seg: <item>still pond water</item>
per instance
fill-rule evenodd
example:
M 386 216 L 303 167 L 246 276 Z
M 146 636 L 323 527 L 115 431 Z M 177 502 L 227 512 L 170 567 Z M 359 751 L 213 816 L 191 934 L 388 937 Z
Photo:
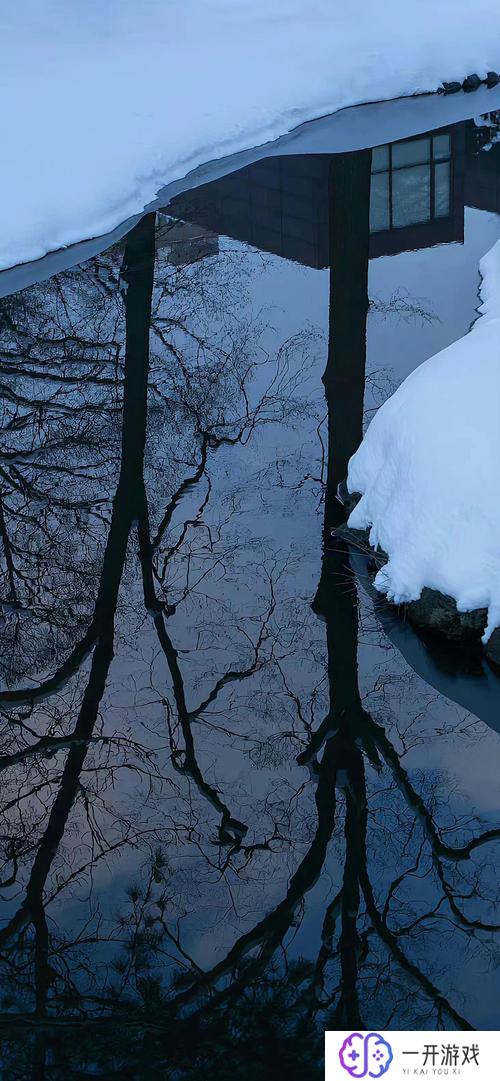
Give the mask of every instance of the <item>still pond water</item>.
M 146 215 L 119 244 L 90 260 L 0 301 L 0 355 L 3 433 L 0 467 L 1 600 L 1 984 L 2 1078 L 320 1078 L 324 1028 L 499 1028 L 500 680 L 486 663 L 420 638 L 372 592 L 366 566 L 330 535 L 343 516 L 336 488 L 373 412 L 417 365 L 466 332 L 477 314 L 480 259 L 500 236 L 500 117 L 494 115 L 363 152 L 271 157 L 174 199 L 163 211 Z

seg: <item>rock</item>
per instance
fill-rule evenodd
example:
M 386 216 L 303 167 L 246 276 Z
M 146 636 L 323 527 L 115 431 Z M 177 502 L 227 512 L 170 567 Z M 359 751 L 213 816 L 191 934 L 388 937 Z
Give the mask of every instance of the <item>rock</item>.
M 487 86 L 491 88 L 497 85 L 500 81 L 500 75 L 494 71 L 490 71 L 487 73 L 486 82 Z
M 486 657 L 493 667 L 500 669 L 500 628 L 497 628 L 492 634 L 485 648 Z
M 345 510 L 346 518 L 347 519 L 356 505 L 359 501 L 360 497 L 359 493 L 350 493 L 348 490 L 346 480 L 340 482 L 337 489 L 337 500 L 341 503 Z
M 451 641 L 480 645 L 480 640 L 487 624 L 487 608 L 482 608 L 467 612 L 459 612 L 454 598 L 425 586 L 419 599 L 397 606 L 402 615 L 417 628 L 439 635 Z M 374 550 L 369 545 L 369 530 L 353 530 L 346 525 L 334 530 L 332 535 L 344 540 L 369 554 L 371 558 L 367 569 L 375 576 L 378 571 L 388 560 L 388 555 L 381 549 Z M 492 644 L 497 633 L 496 646 L 491 646 L 492 658 L 494 647 L 500 664 L 500 633 L 495 631 L 490 640 Z M 356 504 L 360 497 L 356 492 L 348 495 L 352 506 Z
M 428 630 L 443 636 L 449 640 L 458 641 L 470 641 L 480 639 L 486 626 L 487 620 L 487 609 L 479 609 L 468 612 L 459 612 L 455 600 L 451 597 L 424 586 L 420 598 L 403 606 L 408 619 L 414 625 L 420 629 Z
M 461 90 L 462 86 L 461 82 L 443 82 L 443 94 L 458 94 L 459 90 Z
M 467 76 L 462 85 L 463 90 L 467 92 L 476 91 L 481 84 L 481 78 L 476 74 L 472 74 Z

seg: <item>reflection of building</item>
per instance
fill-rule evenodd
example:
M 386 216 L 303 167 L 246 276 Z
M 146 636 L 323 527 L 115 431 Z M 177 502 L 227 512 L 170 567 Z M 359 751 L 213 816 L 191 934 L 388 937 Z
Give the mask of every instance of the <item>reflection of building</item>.
M 185 219 L 207 225 L 216 232 L 241 240 L 261 249 L 313 267 L 324 267 L 328 265 L 328 178 L 330 157 L 326 155 L 297 156 L 265 158 L 243 169 L 175 198 L 170 205 L 171 213 Z
M 444 130 L 375 148 L 372 153 L 372 174 L 370 208 L 371 256 L 392 254 L 402 250 L 421 248 L 454 241 L 463 241 L 464 203 L 464 126 L 459 124 L 456 128 Z
M 312 155 L 271 157 L 175 198 L 168 211 L 180 218 L 206 226 L 214 232 L 231 236 L 269 252 L 317 268 L 329 265 L 329 183 L 331 155 Z M 463 242 L 465 125 L 461 125 L 375 148 L 372 161 L 371 229 L 370 253 L 372 257 L 454 241 Z
M 171 217 L 160 212 L 157 216 L 156 237 L 156 251 L 164 251 L 170 264 L 180 266 L 196 262 L 207 256 L 217 254 L 219 249 L 218 235 L 211 232 L 202 226 L 195 225 L 188 221 L 172 221 Z

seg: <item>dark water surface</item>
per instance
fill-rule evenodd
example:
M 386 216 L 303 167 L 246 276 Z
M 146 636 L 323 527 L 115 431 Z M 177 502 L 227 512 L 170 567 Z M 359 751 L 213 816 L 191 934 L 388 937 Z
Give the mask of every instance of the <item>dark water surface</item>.
M 490 666 L 419 638 L 371 592 L 366 564 L 323 538 L 344 519 L 336 488 L 374 410 L 418 364 L 466 332 L 477 313 L 480 259 L 500 236 L 500 155 L 497 114 L 368 151 L 268 158 L 176 199 L 164 211 L 146 215 L 122 242 L 84 264 L 0 301 L 2 428 L 0 471 L 2 792 L 0 833 L 2 1078 L 320 1078 L 324 1028 L 499 1028 L 500 681 Z

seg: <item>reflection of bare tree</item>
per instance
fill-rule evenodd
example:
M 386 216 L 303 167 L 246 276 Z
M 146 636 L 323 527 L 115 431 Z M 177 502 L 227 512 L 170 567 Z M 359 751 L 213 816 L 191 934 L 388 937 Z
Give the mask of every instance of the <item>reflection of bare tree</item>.
M 154 216 L 148 216 L 137 226 L 128 237 L 122 274 L 128 286 L 126 298 L 127 328 L 125 362 L 121 464 L 92 623 L 93 649 L 89 675 L 73 731 L 64 743 L 69 749 L 57 792 L 49 813 L 46 827 L 40 839 L 28 878 L 23 899 L 0 933 L 0 944 L 4 950 L 18 933 L 25 935 L 27 927 L 32 927 L 34 935 L 33 954 L 35 1002 L 35 1017 L 46 1017 L 51 983 L 58 977 L 52 965 L 49 932 L 44 902 L 47 881 L 81 783 L 80 778 L 101 705 L 114 652 L 115 615 L 129 537 L 136 508 L 137 480 L 142 476 L 146 426 L 149 324 L 153 274 L 154 244 Z M 38 1076 L 43 1076 L 46 1049 L 43 1040 L 37 1040 L 35 1057 Z M 43 753 L 42 738 L 29 750 Z
M 371 163 L 371 150 L 353 154 L 343 154 L 332 157 L 330 169 L 330 279 L 328 360 L 323 379 L 329 408 L 328 453 L 328 470 L 325 500 L 327 529 L 339 523 L 339 508 L 335 497 L 338 483 L 346 479 L 348 460 L 362 439 L 366 351 L 366 320 L 368 308 L 369 218 Z M 330 506 L 331 492 L 334 496 Z
M 115 650 L 115 623 L 132 527 L 137 524 L 146 609 L 152 614 L 172 682 L 176 719 L 166 699 L 172 763 L 221 814 L 220 842 L 241 845 L 245 831 L 198 766 L 191 727 L 229 684 L 241 682 L 259 670 L 274 606 L 271 577 L 269 611 L 252 645 L 249 663 L 224 672 L 195 708 L 188 709 L 176 650 L 164 619 L 197 588 L 191 580 L 180 591 L 168 581 L 169 564 L 184 546 L 188 531 L 200 525 L 200 510 L 172 544 L 168 530 L 176 507 L 185 493 L 205 479 L 208 457 L 220 448 L 246 444 L 256 426 L 286 418 L 293 386 L 287 375 L 289 345 L 282 348 L 265 391 L 251 405 L 247 389 L 248 380 L 268 358 L 249 359 L 242 335 L 211 350 L 201 334 L 190 329 L 186 315 L 163 317 L 161 305 L 172 300 L 167 286 L 153 299 L 154 217 L 145 218 L 128 237 L 120 279 L 125 300 L 126 342 L 122 362 L 115 294 L 99 277 L 88 288 L 93 298 L 103 295 L 102 306 L 84 318 L 74 295 L 56 280 L 47 312 L 12 304 L 5 311 L 8 339 L 18 339 L 6 352 L 6 375 L 16 377 L 16 393 L 7 394 L 6 432 L 15 432 L 19 446 L 6 454 L 5 495 L 2 505 L 2 536 L 5 562 L 6 634 L 11 636 L 9 683 L 29 672 L 29 683 L 1 692 L 5 750 L 0 761 L 14 795 L 4 803 L 6 872 L 2 886 L 22 895 L 0 933 L 4 961 L 11 978 L 18 971 L 33 972 L 36 1017 L 42 1018 L 64 995 L 77 993 L 63 957 L 69 945 L 58 946 L 49 930 L 45 906 L 87 869 L 84 863 L 60 872 L 60 848 L 76 800 L 82 802 L 92 838 L 93 862 L 122 842 L 136 841 L 141 832 L 118 820 L 123 837 L 104 840 L 95 807 L 101 801 L 98 788 L 89 793 L 86 778 L 89 747 L 110 756 L 127 747 L 144 763 L 151 755 L 120 734 L 105 735 L 102 727 L 105 690 Z M 168 415 L 181 476 L 151 543 L 144 471 L 148 382 L 152 399 L 150 421 L 153 433 Z M 118 484 L 108 517 L 106 488 L 118 458 L 113 420 L 118 406 L 123 416 Z M 165 371 L 150 377 L 150 324 L 170 362 L 168 395 Z M 81 323 L 78 331 L 57 332 L 58 320 L 73 324 L 74 308 Z M 87 594 L 100 561 L 101 568 L 94 600 Z M 90 770 L 114 771 L 117 761 L 98 766 L 96 759 Z M 37 1070 L 43 1070 L 44 1047 L 37 1043 Z M 44 380 L 52 388 L 45 399 L 37 391 Z M 68 753 L 58 778 L 56 755 Z M 80 414 L 92 425 L 98 425 L 91 438 Z M 177 724 L 182 732 L 184 750 L 177 748 Z M 65 542 L 73 561 L 64 567 Z M 181 473 L 191 465 L 193 472 L 184 480 Z M 180 594 L 173 605 L 166 600 L 173 593 Z M 20 338 L 24 357 L 17 362 Z M 25 769 L 23 780 L 11 771 Z M 209 552 L 218 544 L 211 534 Z M 187 338 L 181 351 L 177 338 Z
M 6 907 L 0 934 L 3 985 L 8 991 L 0 1017 L 15 1075 L 41 1078 L 151 1076 L 246 1076 L 245 1055 L 263 1076 L 318 1076 L 323 1027 L 432 1021 L 461 1029 L 471 1024 L 433 955 L 437 940 L 447 939 L 450 955 L 469 948 L 494 957 L 498 896 L 488 859 L 500 830 L 459 814 L 448 792 L 411 769 L 411 750 L 422 736 L 417 721 L 391 714 L 389 660 L 366 696 L 360 691 L 358 598 L 346 551 L 337 541 L 326 549 L 312 611 L 298 602 L 294 553 L 244 532 L 243 501 L 259 500 L 266 472 L 261 462 L 256 493 L 248 472 L 236 474 L 248 446 L 272 425 L 304 418 L 295 371 L 303 365 L 307 344 L 302 338 L 287 342 L 270 358 L 243 316 L 237 268 L 220 260 L 189 268 L 155 267 L 154 218 L 148 215 L 129 235 L 120 269 L 114 253 L 5 308 L 1 375 L 5 383 L 0 533 L 3 610 L 9 652 L 0 699 L 2 718 L 1 892 Z M 346 358 L 348 331 L 331 344 L 326 405 L 338 409 Z M 363 381 L 358 372 L 343 402 L 342 431 L 358 424 Z M 328 471 L 325 535 L 331 530 L 337 476 Z M 357 309 L 360 358 L 367 302 Z M 102 883 L 117 875 L 111 912 Z M 221 494 L 214 462 L 228 480 Z M 298 935 L 314 928 L 305 948 Z
M 465 915 L 459 901 L 466 897 L 451 884 L 445 865 L 469 860 L 474 852 L 500 837 L 499 829 L 485 830 L 463 845 L 446 844 L 423 798 L 417 794 L 384 727 L 377 723 L 362 706 L 357 683 L 357 606 L 346 549 L 341 546 L 327 555 L 314 609 L 326 619 L 330 704 L 329 714 L 298 759 L 309 766 L 315 779 L 317 826 L 306 855 L 291 880 L 286 895 L 276 908 L 237 941 L 224 960 L 204 975 L 193 974 L 193 984 L 177 998 L 183 1005 L 208 986 L 215 987 L 220 980 L 233 974 L 233 981 L 218 992 L 221 997 L 234 996 L 235 987 L 243 987 L 265 967 L 285 940 L 296 913 L 323 867 L 335 820 L 335 789 L 342 794 L 345 846 L 343 882 L 326 910 L 320 951 L 311 988 L 315 1013 L 331 1001 L 336 1002 L 330 1024 L 334 1027 L 354 1027 L 363 1025 L 359 996 L 360 969 L 369 956 L 369 939 L 375 935 L 387 954 L 387 973 L 394 979 L 393 964 L 401 971 L 399 977 L 406 994 L 413 984 L 435 1013 L 437 1022 L 463 1028 L 472 1027 L 401 943 L 404 937 L 410 940 L 432 926 L 437 911 L 446 903 L 450 920 L 469 933 L 499 931 L 499 925 L 485 920 L 472 920 Z M 394 784 L 421 828 L 417 864 L 398 874 L 391 884 L 383 908 L 376 898 L 369 867 L 367 835 L 370 823 L 366 762 L 379 776 L 384 759 L 391 772 Z M 427 844 L 438 894 L 429 907 L 404 926 L 392 927 L 389 917 L 398 889 L 422 865 Z M 335 963 L 340 978 L 335 995 L 326 994 L 326 972 Z M 481 896 L 477 868 L 473 868 L 477 897 Z

